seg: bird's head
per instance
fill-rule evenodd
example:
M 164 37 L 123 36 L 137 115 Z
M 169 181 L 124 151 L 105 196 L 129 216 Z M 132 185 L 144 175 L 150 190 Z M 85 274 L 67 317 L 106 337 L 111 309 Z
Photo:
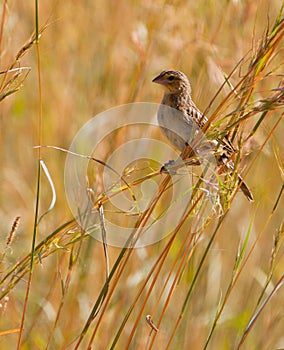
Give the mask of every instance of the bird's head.
M 175 94 L 184 92 L 191 93 L 191 87 L 188 79 L 186 75 L 183 73 L 179 71 L 173 70 L 167 70 L 169 71 L 164 71 L 162 72 L 156 77 L 152 80 L 152 82 L 160 84 L 165 88 L 166 92 L 167 93 L 171 94 Z

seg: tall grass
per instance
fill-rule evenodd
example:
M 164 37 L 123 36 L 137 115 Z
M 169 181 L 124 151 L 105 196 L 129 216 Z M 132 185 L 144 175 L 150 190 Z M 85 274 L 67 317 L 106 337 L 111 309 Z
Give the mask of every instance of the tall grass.
M 43 28 L 36 53 L 34 11 L 32 4 L 6 3 L 2 5 L 0 40 L 1 56 L 0 95 L 1 117 L 1 236 L 1 348 L 54 349 L 125 349 L 268 349 L 284 347 L 282 320 L 283 316 L 283 131 L 283 57 L 284 24 L 281 2 L 213 2 L 200 1 L 194 4 L 179 2 L 87 2 L 82 5 L 75 3 L 42 2 L 39 7 L 39 29 Z M 237 189 L 235 176 L 220 176 L 219 200 L 206 218 L 206 186 L 200 173 L 195 182 L 191 200 L 185 205 L 180 221 L 173 231 L 160 227 L 169 235 L 158 243 L 139 249 L 112 247 L 94 240 L 92 232 L 81 229 L 69 211 L 64 192 L 63 176 L 65 153 L 51 148 L 42 148 L 40 156 L 46 164 L 56 190 L 56 205 L 48 208 L 54 196 L 44 173 L 37 175 L 37 152 L 32 146 L 41 144 L 38 137 L 42 131 L 42 144 L 68 149 L 76 132 L 92 115 L 119 104 L 138 101 L 158 102 L 162 96 L 151 80 L 159 71 L 171 67 L 177 68 L 190 75 L 194 99 L 211 120 L 204 130 L 209 138 L 229 136 L 236 147 L 235 163 L 253 192 L 255 200 L 251 205 Z M 132 244 L 143 233 L 152 213 L 160 208 L 161 198 L 167 199 L 175 180 L 144 161 L 143 168 L 123 174 L 126 182 L 116 185 L 115 197 L 131 189 L 134 200 L 140 185 L 151 178 L 156 181 L 158 191 L 145 211 L 122 219 L 133 221 Z M 94 195 L 94 211 L 99 211 L 99 229 L 108 236 L 105 217 L 116 214 L 106 190 Z M 125 139 L 122 130 L 94 156 L 103 162 Z M 34 214 L 37 178 L 40 182 L 39 216 L 51 209 L 40 221 Z M 39 104 L 42 108 L 42 123 L 38 126 Z M 34 244 L 32 258 L 30 251 L 33 236 Z M 38 232 L 33 235 L 33 220 Z M 41 79 L 37 88 L 39 68 Z M 98 174 L 103 166 L 96 165 Z M 42 103 L 38 102 L 42 90 Z

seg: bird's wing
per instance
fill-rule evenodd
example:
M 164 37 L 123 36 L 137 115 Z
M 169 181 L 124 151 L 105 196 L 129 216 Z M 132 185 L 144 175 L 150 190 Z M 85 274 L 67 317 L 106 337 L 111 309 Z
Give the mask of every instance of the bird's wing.
M 193 103 L 187 107 L 185 112 L 185 116 L 188 117 L 192 118 L 197 125 L 201 128 L 205 125 L 208 120 L 208 118 L 200 112 L 200 111 Z

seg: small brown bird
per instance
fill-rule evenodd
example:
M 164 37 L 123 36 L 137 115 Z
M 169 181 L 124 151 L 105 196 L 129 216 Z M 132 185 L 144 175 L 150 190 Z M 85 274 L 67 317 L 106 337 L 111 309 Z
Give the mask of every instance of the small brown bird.
M 155 83 L 161 84 L 165 90 L 163 98 L 158 113 L 158 122 L 163 132 L 174 146 L 182 152 L 184 151 L 188 144 L 192 143 L 193 139 L 197 132 L 197 127 L 202 128 L 208 120 L 206 116 L 201 113 L 194 103 L 191 97 L 191 86 L 187 77 L 184 73 L 174 70 L 169 70 L 162 72 L 152 80 Z M 235 150 L 229 139 L 225 138 L 221 140 L 213 140 L 210 145 L 215 148 L 216 155 L 216 159 L 219 165 L 225 165 L 227 169 L 234 171 L 234 164 L 231 158 Z M 238 180 L 242 191 L 248 200 L 253 201 L 253 195 L 239 174 L 238 175 Z M 171 107 L 182 113 L 169 112 L 169 109 L 163 108 L 163 105 Z

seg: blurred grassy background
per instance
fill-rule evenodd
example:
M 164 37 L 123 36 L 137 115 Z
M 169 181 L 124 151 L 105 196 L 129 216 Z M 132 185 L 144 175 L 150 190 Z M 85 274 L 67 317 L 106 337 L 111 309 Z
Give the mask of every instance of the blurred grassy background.
M 50 1 L 40 1 L 40 24 L 49 24 L 42 34 L 40 41 L 43 105 L 43 144 L 68 148 L 77 130 L 94 115 L 117 105 L 136 101 L 160 102 L 162 92 L 150 81 L 161 71 L 168 68 L 180 69 L 189 75 L 193 88 L 193 97 L 200 109 L 204 110 L 222 83 L 221 69 L 228 74 L 240 59 L 256 45 L 264 33 L 268 20 L 273 24 L 283 1 L 237 1 L 119 1 Z M 14 241 L 2 263 L 2 274 L 29 252 L 33 226 L 36 184 L 37 152 L 32 147 L 38 144 L 38 117 L 39 103 L 37 81 L 37 61 L 34 47 L 21 60 L 21 65 L 32 68 L 20 91 L 0 102 L 0 162 L 0 227 L 2 252 L 14 218 L 19 215 L 21 219 Z M 268 218 L 283 182 L 270 141 L 264 148 L 247 177 L 247 181 L 256 197 L 252 206 L 239 193 L 209 255 L 205 270 L 183 322 L 172 349 L 202 349 L 220 298 L 228 283 L 239 245 L 247 231 L 250 222 L 255 214 L 250 240 L 254 240 Z M 210 347 L 212 349 L 230 349 L 236 346 L 238 336 L 248 320 L 259 296 L 268 270 L 274 235 L 283 220 L 283 199 L 259 242 L 231 296 Z M 80 333 L 104 281 L 105 269 L 102 246 L 92 239 L 87 239 L 82 248 L 76 272 L 72 275 L 72 287 L 68 294 L 50 349 L 62 349 Z M 35 268 L 24 334 L 24 349 L 44 349 L 55 320 L 57 309 L 62 296 L 60 284 L 68 272 L 69 251 L 62 249 L 51 255 Z M 103 324 L 95 349 L 107 349 L 116 329 L 121 322 L 128 304 L 162 246 L 158 244 L 135 252 Z M 0 57 L 1 71 L 8 68 L 16 54 L 34 30 L 34 2 L 8 1 L 6 17 L 4 22 Z M 245 349 L 275 349 L 284 346 L 283 330 L 279 324 L 283 317 L 283 291 L 273 298 L 265 313 L 260 318 L 245 343 Z M 63 178 L 65 154 L 44 148 L 43 155 L 56 187 L 57 201 L 55 208 L 44 218 L 39 227 L 38 241 L 42 240 L 57 227 L 71 218 L 65 195 Z M 2 304 L 1 330 L 17 328 L 20 323 L 26 286 L 24 277 Z M 185 281 L 183 280 L 166 317 L 155 349 L 164 349 L 175 310 L 180 303 Z M 144 349 L 149 330 L 142 320 L 131 349 Z M 269 115 L 256 137 L 254 147 L 258 147 L 279 115 Z M 41 194 L 41 212 L 47 209 L 51 198 L 49 187 L 43 175 Z M 274 131 L 273 140 L 283 157 L 283 123 Z M 12 334 L 0 337 L 0 348 L 5 349 L 15 346 L 18 335 Z M 274 79 L 264 81 L 258 92 L 259 97 L 274 86 Z M 274 283 L 283 273 L 283 256 L 277 262 Z M 111 264 L 119 251 L 110 247 Z M 276 61 L 280 66 L 284 58 L 282 41 L 282 49 Z M 155 293 L 150 303 L 155 304 Z M 120 348 L 125 346 L 122 338 Z M 216 102 L 223 98 L 221 93 Z

